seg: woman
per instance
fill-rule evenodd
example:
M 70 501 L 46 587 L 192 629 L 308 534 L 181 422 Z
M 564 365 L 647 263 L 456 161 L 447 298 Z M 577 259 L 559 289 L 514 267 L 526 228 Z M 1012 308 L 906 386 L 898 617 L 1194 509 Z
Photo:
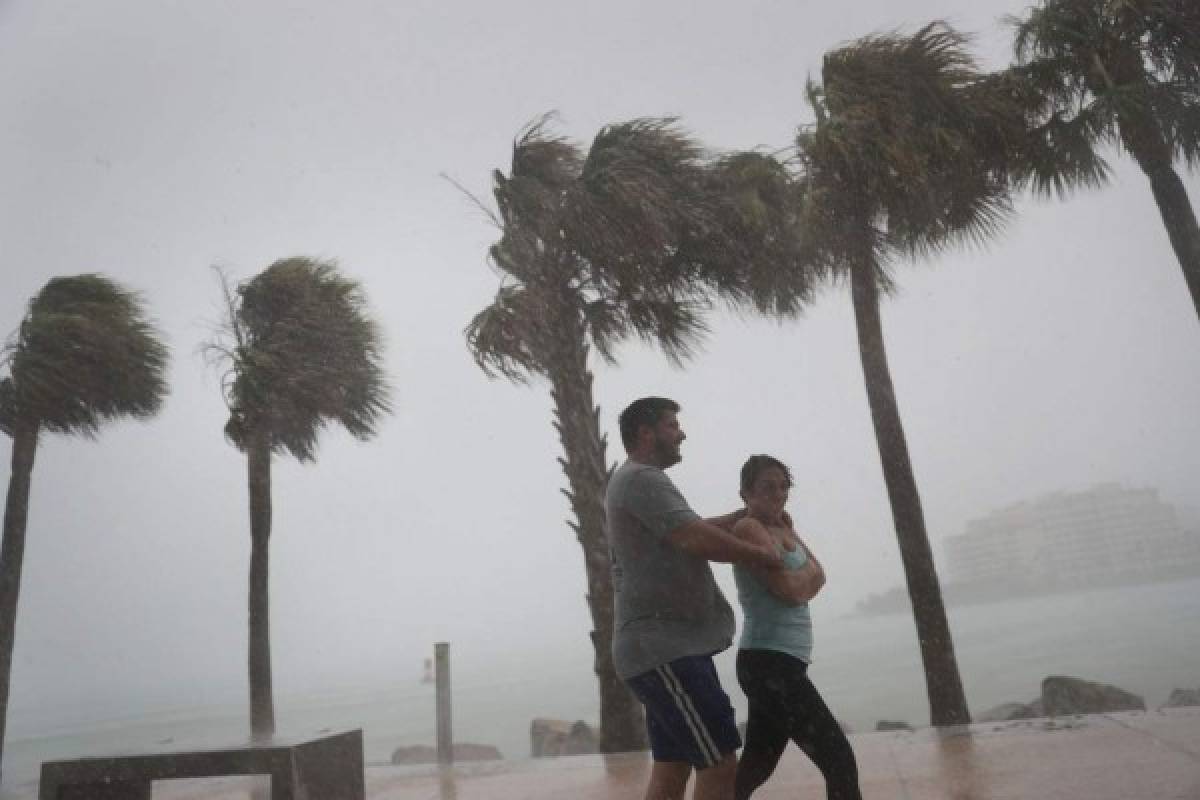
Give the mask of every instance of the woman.
M 734 574 L 745 619 L 737 656 L 737 678 L 750 703 L 745 746 L 737 769 L 735 799 L 746 800 L 772 774 L 790 738 L 808 755 L 824 775 L 828 800 L 861 800 L 854 754 L 840 727 L 806 674 L 813 646 L 808 601 L 823 587 L 826 578 L 820 564 L 791 527 L 791 520 L 784 510 L 792 483 L 790 472 L 781 461 L 766 455 L 753 455 L 741 469 L 740 493 L 746 505 L 746 514 L 734 527 L 734 534 L 746 540 L 779 548 L 785 568 L 768 571 L 734 565 Z

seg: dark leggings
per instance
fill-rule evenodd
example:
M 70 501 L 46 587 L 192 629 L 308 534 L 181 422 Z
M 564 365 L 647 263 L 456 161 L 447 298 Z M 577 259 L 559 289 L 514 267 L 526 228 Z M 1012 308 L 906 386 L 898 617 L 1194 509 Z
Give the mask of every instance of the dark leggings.
M 807 663 L 779 651 L 744 649 L 737 653 L 737 679 L 749 701 L 749 717 L 745 743 L 736 774 L 735 800 L 745 800 L 771 776 L 790 738 L 807 754 L 825 777 L 827 800 L 861 800 L 855 756 L 844 733 L 806 674 Z

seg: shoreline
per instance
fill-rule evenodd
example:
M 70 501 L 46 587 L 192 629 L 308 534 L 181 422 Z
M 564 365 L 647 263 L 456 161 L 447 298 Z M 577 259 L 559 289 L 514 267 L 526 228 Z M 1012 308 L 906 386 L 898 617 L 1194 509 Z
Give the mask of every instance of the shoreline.
M 944 604 L 947 608 L 981 606 L 1010 602 L 1016 597 L 1023 599 L 1034 599 L 1064 595 L 1078 595 L 1098 591 L 1156 586 L 1200 580 L 1200 573 L 1179 573 L 1148 578 L 1140 577 L 1113 581 L 1101 589 L 1093 585 L 1072 583 L 1052 584 L 1014 582 L 1006 584 L 980 584 L 946 583 L 941 586 Z M 913 613 L 906 587 L 897 586 L 880 593 L 873 593 L 858 601 L 852 610 L 842 617 L 868 617 Z

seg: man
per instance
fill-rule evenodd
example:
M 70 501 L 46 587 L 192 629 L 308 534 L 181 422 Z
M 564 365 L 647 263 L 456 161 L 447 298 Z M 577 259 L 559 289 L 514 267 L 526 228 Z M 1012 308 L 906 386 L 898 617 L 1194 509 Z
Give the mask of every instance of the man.
M 697 770 L 694 800 L 727 800 L 733 796 L 737 748 L 741 745 L 732 706 L 717 677 L 711 656 L 730 647 L 735 626 L 733 612 L 715 582 L 708 561 L 733 562 L 770 569 L 782 567 L 776 550 L 736 538 L 719 526 L 732 524 L 739 512 L 706 522 L 693 511 L 663 471 L 681 460 L 680 445 L 686 437 L 677 420 L 678 404 L 666 398 L 648 397 L 634 401 L 619 417 L 620 433 L 629 458 L 610 478 L 606 496 L 607 530 L 611 551 L 615 602 L 614 661 L 617 672 L 646 707 L 647 725 L 654 761 L 645 800 L 682 800 L 693 767 Z

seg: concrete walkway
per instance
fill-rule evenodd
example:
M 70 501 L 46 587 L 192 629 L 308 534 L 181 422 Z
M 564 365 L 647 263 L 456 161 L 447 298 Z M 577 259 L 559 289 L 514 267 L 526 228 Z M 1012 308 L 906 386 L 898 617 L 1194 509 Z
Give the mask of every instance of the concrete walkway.
M 1200 708 L 1192 708 L 973 725 L 952 730 L 855 734 L 849 737 L 858 758 L 863 796 L 868 800 L 1200 800 Z M 448 772 L 381 767 L 367 769 L 367 789 L 372 800 L 641 800 L 649 763 L 646 755 L 590 756 L 459 766 Z M 755 796 L 755 800 L 825 798 L 823 778 L 801 752 L 791 746 L 774 777 Z
M 1200 800 L 1200 707 L 972 725 L 957 729 L 855 734 L 850 737 L 859 765 L 864 800 Z M 584 756 L 460 765 L 443 772 L 434 767 L 371 766 L 365 772 L 369 800 L 641 800 L 649 767 L 647 754 Z M 822 800 L 825 796 L 822 776 L 795 747 L 790 747 L 773 778 L 756 794 L 754 800 Z M 245 800 L 251 796 L 248 778 L 156 783 L 154 800 Z

